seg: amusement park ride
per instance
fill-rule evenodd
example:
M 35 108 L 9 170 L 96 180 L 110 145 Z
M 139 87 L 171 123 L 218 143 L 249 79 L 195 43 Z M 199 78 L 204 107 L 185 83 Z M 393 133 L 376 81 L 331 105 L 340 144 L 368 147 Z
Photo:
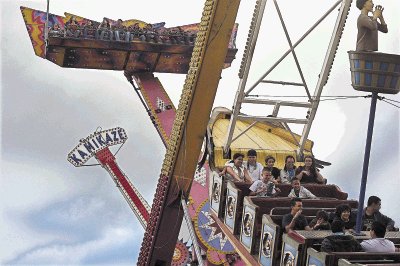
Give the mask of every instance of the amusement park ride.
M 164 23 L 150 24 L 139 20 L 117 21 L 105 18 L 102 23 L 67 13 L 64 17 L 23 7 L 21 9 L 36 55 L 62 67 L 111 70 L 122 70 L 137 94 L 167 149 L 160 176 L 151 208 L 119 167 L 109 146 L 124 143 L 127 139 L 127 133 L 121 128 L 98 131 L 80 141 L 67 157 L 74 166 L 82 166 L 93 156 L 109 174 L 146 230 L 139 257 L 138 265 L 186 265 L 189 261 L 189 251 L 183 243 L 177 241 L 181 222 L 185 216 L 193 244 L 192 263 L 203 265 L 336 265 L 353 265 L 352 261 L 385 260 L 400 263 L 399 254 L 333 254 L 316 251 L 320 240 L 332 233 L 324 231 L 283 233 L 281 226 L 282 210 L 289 205 L 288 197 L 266 198 L 249 197 L 249 184 L 224 180 L 218 173 L 234 153 L 256 148 L 260 160 L 271 154 L 277 159 L 277 166 L 282 167 L 286 156 L 292 155 L 301 162 L 306 154 L 312 154 L 312 143 L 308 138 L 324 86 L 327 83 L 352 0 L 338 0 L 296 43 L 291 40 L 277 1 L 273 2 L 289 45 L 289 50 L 251 86 L 246 86 L 267 0 L 257 0 L 239 73 L 239 83 L 232 111 L 218 107 L 211 112 L 222 69 L 230 66 L 236 55 L 235 41 L 237 29 L 235 22 L 240 0 L 205 0 L 201 23 L 167 28 Z M 400 60 L 398 55 L 351 51 L 350 55 L 353 86 L 358 90 L 372 92 L 371 111 L 360 196 L 359 201 L 351 200 L 336 185 L 314 184 L 306 186 L 321 199 L 305 200 L 307 218 L 312 218 L 318 208 L 333 208 L 344 202 L 362 213 L 376 100 L 378 93 L 399 93 Z M 296 54 L 295 49 L 331 12 L 338 9 L 338 14 L 314 92 L 310 91 Z M 261 83 L 286 85 L 304 88 L 308 102 L 270 100 L 251 97 L 250 93 Z M 160 82 L 153 73 L 188 73 L 177 110 Z M 291 53 L 302 82 L 266 80 L 267 76 Z M 252 116 L 241 113 L 242 104 L 273 105 L 273 114 L 266 116 Z M 280 107 L 303 108 L 306 114 L 304 119 L 286 117 L 280 113 Z M 288 124 L 302 124 L 304 129 L 300 135 L 293 132 Z M 388 232 L 387 237 L 400 244 L 400 236 L 397 232 Z M 281 184 L 282 195 L 289 189 L 289 185 Z M 320 167 L 330 164 L 316 160 Z M 360 234 L 360 218 L 359 214 L 357 229 Z M 364 235 L 358 239 L 369 238 Z

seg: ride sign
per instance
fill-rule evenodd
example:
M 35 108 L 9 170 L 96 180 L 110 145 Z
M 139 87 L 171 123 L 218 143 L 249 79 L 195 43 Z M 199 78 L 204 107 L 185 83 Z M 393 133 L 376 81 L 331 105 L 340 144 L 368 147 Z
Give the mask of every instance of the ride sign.
M 115 128 L 96 132 L 84 139 L 81 139 L 79 144 L 68 154 L 67 160 L 72 164 L 77 167 L 84 165 L 86 162 L 98 152 L 107 147 L 119 144 L 123 144 L 127 139 L 127 135 L 124 129 L 119 127 Z

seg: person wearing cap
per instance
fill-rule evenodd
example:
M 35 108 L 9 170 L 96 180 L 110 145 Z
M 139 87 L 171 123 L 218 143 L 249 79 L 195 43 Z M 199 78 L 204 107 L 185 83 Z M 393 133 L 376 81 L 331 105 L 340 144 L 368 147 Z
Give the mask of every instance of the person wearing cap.
M 249 174 L 252 180 L 252 182 L 263 179 L 262 176 L 263 167 L 261 163 L 257 162 L 257 153 L 254 149 L 250 149 L 247 153 L 247 160 L 248 161 L 244 162 L 244 166 L 248 171 Z

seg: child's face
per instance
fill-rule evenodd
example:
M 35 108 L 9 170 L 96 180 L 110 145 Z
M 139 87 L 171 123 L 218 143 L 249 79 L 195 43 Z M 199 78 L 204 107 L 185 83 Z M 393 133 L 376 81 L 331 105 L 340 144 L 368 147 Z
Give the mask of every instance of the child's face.
M 272 175 L 271 173 L 267 171 L 263 171 L 262 174 L 264 183 L 265 182 L 267 182 L 271 180 L 272 179 Z
M 275 160 L 273 159 L 269 159 L 267 162 L 267 167 L 271 167 L 270 168 L 274 166 Z
M 255 156 L 248 156 L 248 162 L 252 165 L 254 165 L 256 163 L 257 159 L 257 157 Z
M 293 181 L 292 184 L 292 188 L 296 190 L 296 191 L 300 190 L 300 183 L 297 179 L 296 181 Z

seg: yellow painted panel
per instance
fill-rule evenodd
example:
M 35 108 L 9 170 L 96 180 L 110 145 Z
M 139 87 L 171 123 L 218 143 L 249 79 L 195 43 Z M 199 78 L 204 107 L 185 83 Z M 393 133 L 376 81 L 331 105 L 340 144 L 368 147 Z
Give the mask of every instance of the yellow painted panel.
M 264 123 L 258 123 L 250 129 L 231 144 L 231 154 L 240 153 L 246 154 L 249 149 L 254 149 L 258 152 L 257 161 L 264 165 L 266 156 L 273 156 L 276 160 L 275 166 L 283 169 L 285 157 L 289 155 L 296 157 L 296 152 L 297 146 L 294 142 L 293 138 L 289 132 L 285 129 L 268 125 Z M 212 127 L 212 132 L 214 144 L 215 165 L 222 168 L 228 159 L 223 159 L 223 147 L 229 123 L 229 119 L 220 119 L 222 118 L 216 120 Z M 237 120 L 236 127 L 233 136 L 237 136 L 246 129 L 252 122 Z M 311 154 L 312 142 L 308 140 L 306 144 L 305 154 Z M 299 140 L 299 136 L 295 137 Z

